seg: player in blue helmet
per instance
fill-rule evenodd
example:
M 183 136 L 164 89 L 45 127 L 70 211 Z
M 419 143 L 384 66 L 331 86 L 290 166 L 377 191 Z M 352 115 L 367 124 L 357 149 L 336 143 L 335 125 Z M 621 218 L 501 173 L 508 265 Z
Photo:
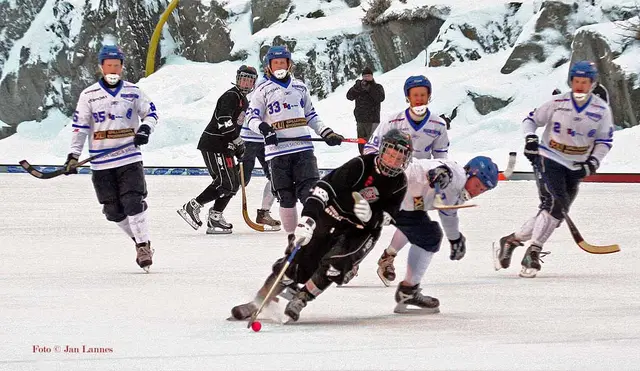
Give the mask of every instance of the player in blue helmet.
M 427 210 L 439 210 L 439 217 L 446 236 L 450 243 L 450 260 L 461 260 L 466 252 L 466 239 L 459 229 L 459 219 L 455 206 L 496 187 L 498 179 L 498 168 L 489 157 L 479 156 L 469 161 L 464 167 L 452 160 L 444 159 L 419 159 L 412 162 L 406 171 L 408 183 L 407 191 L 400 210 L 395 219 L 394 225 L 407 239 L 410 245 L 405 278 L 399 283 L 395 294 L 396 306 L 394 312 L 403 314 L 414 312 L 433 313 L 439 311 L 439 300 L 433 297 L 421 295 L 420 284 L 434 254 L 439 251 L 443 236 L 439 223 L 430 219 Z M 389 286 L 389 280 L 385 281 L 386 276 L 380 275 L 381 279 Z M 442 200 L 437 202 L 436 197 Z
M 121 78 L 125 55 L 117 45 L 105 45 L 99 50 L 98 59 L 103 76 L 100 80 L 89 86 L 81 92 L 73 117 L 71 146 L 64 167 L 68 175 L 77 173 L 78 160 L 87 141 L 89 145 L 89 153 L 96 154 L 116 148 L 122 149 L 106 155 L 96 161 L 91 162 L 92 175 L 91 179 L 98 201 L 102 206 L 102 212 L 108 221 L 116 223 L 128 237 L 135 241 L 136 259 L 138 266 L 148 271 L 152 264 L 153 250 L 150 243 L 149 215 L 147 209 L 146 199 L 148 191 L 146 186 L 141 147 L 149 142 L 149 138 L 158 122 L 158 114 L 155 104 L 138 86 Z
M 428 107 L 433 91 L 432 85 L 428 78 L 422 75 L 408 77 L 404 83 L 403 90 L 409 106 L 396 113 L 380 124 L 364 147 L 364 154 L 377 153 L 380 140 L 385 133 L 392 129 L 397 129 L 412 136 L 414 147 L 413 157 L 417 159 L 428 159 L 432 158 L 445 159 L 448 155 L 449 142 L 446 121 L 436 113 L 431 111 Z M 386 285 L 395 279 L 395 269 L 393 265 L 394 259 L 398 252 L 406 245 L 408 241 L 401 231 L 396 231 L 389 246 L 383 253 L 378 262 L 378 274 Z
M 521 262 L 522 268 L 519 276 L 533 278 L 541 268 L 542 247 L 563 219 L 577 195 L 580 182 L 587 176 L 596 172 L 600 164 L 612 146 L 614 129 L 611 108 L 603 99 L 591 92 L 597 79 L 597 70 L 594 64 L 588 61 L 579 61 L 572 66 L 569 73 L 572 92 L 555 95 L 552 99 L 529 113 L 522 123 L 525 140 L 524 153 L 531 163 L 538 179 L 538 194 L 541 200 L 537 214 L 525 222 L 520 229 L 500 239 L 498 244 L 494 244 L 494 261 L 496 270 L 509 268 L 513 251 L 528 241 L 529 245 Z M 536 129 L 544 127 L 541 141 L 537 136 Z
M 280 80 L 285 80 L 288 78 L 292 65 L 291 58 L 291 54 L 285 46 L 272 46 L 268 51 L 265 57 L 266 65 L 266 71 L 268 76 L 272 76 Z
M 597 81 L 598 73 L 595 63 L 588 61 L 578 61 L 571 67 L 569 75 L 573 98 L 581 106 L 585 104 Z
M 115 86 L 120 81 L 122 73 L 125 56 L 120 47 L 115 45 L 106 45 L 101 48 L 98 55 L 99 65 L 105 80 L 109 85 Z

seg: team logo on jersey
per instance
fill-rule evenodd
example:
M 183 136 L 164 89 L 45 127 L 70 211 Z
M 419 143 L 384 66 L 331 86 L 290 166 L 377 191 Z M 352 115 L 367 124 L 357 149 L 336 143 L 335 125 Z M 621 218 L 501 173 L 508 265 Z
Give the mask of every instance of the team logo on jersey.
M 122 98 L 128 101 L 132 101 L 139 98 L 139 95 L 134 93 L 124 93 L 120 95 Z
M 118 139 L 122 138 L 135 136 L 134 128 L 125 128 L 127 129 L 108 130 L 104 131 L 100 131 L 94 132 L 93 137 L 94 140 L 114 139 Z
M 284 102 L 283 105 L 284 108 L 290 110 L 295 107 L 299 107 L 298 106 L 297 104 L 291 104 Z
M 105 99 L 108 97 L 105 95 L 102 96 L 94 98 L 88 100 L 88 103 L 90 103 L 101 100 Z
M 602 119 L 602 115 L 598 114 L 599 113 L 590 112 L 586 112 L 586 116 L 592 120 L 597 122 L 598 121 Z
M 422 132 L 432 137 L 436 137 L 441 135 L 441 131 L 436 130 L 432 129 L 423 129 Z
M 550 140 L 549 147 L 560 152 L 570 155 L 580 155 L 585 154 L 589 150 L 589 146 L 573 146 L 560 143 L 554 140 Z
M 369 202 L 374 202 L 379 199 L 379 192 L 375 186 L 370 186 L 372 187 L 366 187 L 363 189 L 359 191 L 359 192 L 363 198 Z

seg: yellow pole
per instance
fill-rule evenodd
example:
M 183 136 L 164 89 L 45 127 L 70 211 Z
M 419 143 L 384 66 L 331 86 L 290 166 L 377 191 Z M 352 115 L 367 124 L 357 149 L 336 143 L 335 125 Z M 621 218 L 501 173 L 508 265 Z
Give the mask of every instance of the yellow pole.
M 169 4 L 167 8 L 162 14 L 155 28 L 152 36 L 150 42 L 146 60 L 146 77 L 150 76 L 155 70 L 155 57 L 157 48 L 161 35 L 163 27 L 173 10 L 178 6 L 179 0 L 172 0 Z

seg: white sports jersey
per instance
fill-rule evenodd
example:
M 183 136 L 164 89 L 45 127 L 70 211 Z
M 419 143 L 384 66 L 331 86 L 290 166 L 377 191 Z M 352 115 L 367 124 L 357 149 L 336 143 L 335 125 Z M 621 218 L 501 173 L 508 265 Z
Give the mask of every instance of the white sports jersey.
M 314 109 L 309 91 L 306 85 L 292 76 L 288 83 L 283 83 L 273 79 L 269 79 L 258 85 L 253 93 L 248 113 L 249 119 L 248 125 L 249 129 L 256 133 L 260 133 L 259 126 L 263 121 L 275 128 L 278 139 L 287 138 L 310 138 L 309 126 L 319 135 L 328 128 L 322 123 Z M 273 145 L 265 146 L 265 157 L 267 161 L 277 156 L 310 150 L 314 148 L 312 142 L 290 141 L 280 141 L 277 146 Z
M 261 133 L 257 133 L 253 131 L 249 128 L 249 121 L 251 110 L 250 104 L 246 109 L 240 135 L 243 140 L 247 142 L 264 142 L 264 138 Z M 262 83 L 267 79 L 264 75 L 259 77 L 256 83 L 256 87 Z M 247 96 L 248 101 L 251 102 L 254 91 Z
M 525 135 L 534 134 L 538 127 L 545 127 L 540 146 L 540 155 L 557 162 L 570 169 L 576 170 L 580 169 L 573 162 L 585 162 L 589 156 L 595 156 L 600 163 L 611 148 L 613 140 L 613 121 L 610 106 L 603 100 L 592 93 L 586 105 L 579 108 L 575 104 L 571 92 L 567 92 L 547 102 L 529 114 L 523 121 L 523 130 Z
M 369 140 L 364 147 L 364 154 L 377 153 L 379 149 L 380 142 L 383 136 L 391 129 L 397 129 L 411 136 L 414 149 L 413 156 L 419 159 L 440 158 L 446 158 L 448 154 L 449 140 L 445 121 L 437 115 L 428 110 L 424 119 L 420 123 L 416 123 L 409 117 L 409 110 L 408 108 L 390 117 L 386 122 L 382 122 L 376 129 Z
M 153 130 L 158 120 L 155 106 L 147 96 L 136 86 L 130 82 L 124 81 L 115 89 L 110 89 L 104 85 L 102 79 L 81 92 L 76 109 L 73 116 L 73 134 L 70 152 L 79 155 L 81 154 L 85 141 L 89 136 L 89 154 L 95 155 L 103 151 L 119 147 L 132 142 L 136 132 L 140 125 L 140 119 Z M 130 146 L 90 162 L 92 170 L 101 170 L 113 168 L 143 160 L 139 147 Z
M 422 211 L 434 210 L 433 205 L 436 195 L 436 190 L 429 186 L 427 175 L 430 170 L 443 165 L 447 166 L 452 172 L 451 184 L 440 190 L 439 194 L 442 201 L 445 205 L 454 205 L 463 203 L 462 193 L 466 183 L 467 177 L 464 167 L 452 160 L 446 159 L 415 159 L 410 164 L 405 172 L 407 179 L 408 185 L 406 194 L 401 206 L 401 210 L 412 211 Z M 440 210 L 439 213 L 442 224 L 448 239 L 454 240 L 459 238 L 458 218 L 456 210 Z

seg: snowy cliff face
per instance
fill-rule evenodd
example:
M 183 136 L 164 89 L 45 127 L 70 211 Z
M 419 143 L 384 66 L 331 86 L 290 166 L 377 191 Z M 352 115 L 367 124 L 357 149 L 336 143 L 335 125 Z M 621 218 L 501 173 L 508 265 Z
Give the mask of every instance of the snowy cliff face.
M 426 50 L 424 64 L 437 74 L 438 69 L 468 63 L 486 63 L 485 70 L 499 71 L 506 76 L 521 76 L 534 65 L 543 65 L 550 72 L 558 68 L 568 68 L 568 61 L 587 58 L 597 60 L 603 82 L 611 93 L 616 124 L 625 127 L 637 125 L 639 120 L 640 88 L 635 60 L 640 59 L 637 37 L 617 38 L 613 24 L 638 22 L 636 0 L 558 0 L 554 1 L 454 0 L 429 1 L 425 0 L 368 0 L 363 2 L 350 0 L 181 0 L 163 30 L 161 47 L 156 56 L 156 68 L 161 67 L 167 57 L 177 55 L 193 61 L 214 63 L 229 60 L 258 66 L 270 45 L 287 45 L 292 52 L 296 76 L 305 80 L 319 99 L 359 77 L 363 68 L 370 65 L 377 73 L 389 71 L 412 60 Z M 170 0 L 0 0 L 0 138 L 11 135 L 19 123 L 33 120 L 40 121 L 55 110 L 69 116 L 81 91 L 98 77 L 97 52 L 103 44 L 118 42 L 126 53 L 125 78 L 135 82 L 144 76 L 146 55 L 153 29 Z M 485 115 L 499 109 L 508 109 L 512 101 L 508 92 L 496 97 L 471 89 L 466 92 L 480 114 Z M 363 25 L 362 19 L 371 3 L 383 4 L 382 9 Z M 498 65 L 487 56 L 506 52 L 509 56 Z M 569 89 L 563 81 L 560 89 Z
M 137 81 L 144 76 L 146 56 L 151 35 L 160 15 L 167 6 L 167 1 L 99 0 L 39 0 L 1 0 L 0 5 L 0 18 L 7 21 L 0 24 L 0 121 L 11 127 L 0 134 L 6 136 L 12 134 L 19 122 L 44 119 L 51 109 L 58 109 L 68 116 L 73 112 L 79 93 L 99 77 L 97 53 L 103 44 L 119 43 L 126 55 L 125 78 L 131 81 Z M 187 0 L 181 2 L 184 6 L 180 12 L 176 12 L 168 23 L 174 38 L 179 41 L 178 51 L 194 60 L 210 62 L 216 62 L 227 59 L 233 45 L 228 36 L 229 32 L 221 18 L 225 13 L 214 1 L 210 7 Z

